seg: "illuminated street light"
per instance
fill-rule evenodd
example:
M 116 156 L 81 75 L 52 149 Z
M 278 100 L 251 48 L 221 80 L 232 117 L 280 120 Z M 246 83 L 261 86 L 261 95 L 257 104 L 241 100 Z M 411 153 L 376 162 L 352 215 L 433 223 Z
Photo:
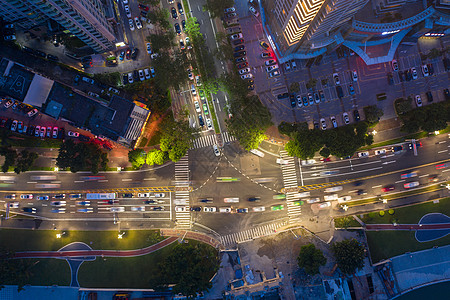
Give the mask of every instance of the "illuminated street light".
M 56 239 L 57 237 L 58 239 L 62 237 L 63 236 L 59 233 L 57 233 L 56 235 Z
M 117 166 L 117 170 L 119 173 L 122 169 L 123 168 L 119 166 L 118 168 Z
M 348 210 L 348 206 L 346 205 L 342 205 L 344 206 L 341 206 L 344 211 L 347 211 Z
M 54 167 L 54 171 L 57 172 L 59 171 L 59 167 Z
M 126 233 L 124 232 L 118 234 L 118 239 L 122 239 L 124 234 Z
M 437 135 L 439 134 L 439 131 L 435 131 L 434 134 Z
M 373 134 L 375 136 L 377 133 L 376 129 L 375 131 L 374 129 L 372 132 L 372 136 Z

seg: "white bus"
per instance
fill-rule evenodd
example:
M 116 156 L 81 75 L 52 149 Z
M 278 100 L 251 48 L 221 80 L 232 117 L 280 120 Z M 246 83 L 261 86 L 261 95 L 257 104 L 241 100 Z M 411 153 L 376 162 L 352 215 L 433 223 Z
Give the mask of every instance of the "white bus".
M 116 199 L 116 193 L 87 193 L 86 196 L 86 200 L 105 200 Z

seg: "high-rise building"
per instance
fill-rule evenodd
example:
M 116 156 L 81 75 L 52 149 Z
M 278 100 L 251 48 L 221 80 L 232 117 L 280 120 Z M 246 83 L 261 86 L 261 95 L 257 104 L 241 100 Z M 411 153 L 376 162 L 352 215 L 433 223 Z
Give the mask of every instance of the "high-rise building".
M 260 5 L 263 27 L 274 50 L 280 61 L 284 62 L 294 58 L 301 59 L 314 58 L 343 45 L 355 52 L 368 64 L 373 64 L 391 60 L 399 44 L 403 42 L 411 44 L 426 33 L 439 31 L 437 36 L 443 36 L 448 29 L 450 17 L 445 12 L 445 5 L 450 0 L 436 0 L 434 5 L 420 0 L 261 0 Z M 439 7 L 440 11 L 434 9 Z
M 0 0 L 0 15 L 5 21 L 14 23 L 25 29 L 30 29 L 36 26 L 42 25 L 46 20 L 51 19 L 58 23 L 88 45 L 95 51 L 101 53 L 113 49 L 116 38 L 112 27 L 106 18 L 104 4 L 101 0 Z

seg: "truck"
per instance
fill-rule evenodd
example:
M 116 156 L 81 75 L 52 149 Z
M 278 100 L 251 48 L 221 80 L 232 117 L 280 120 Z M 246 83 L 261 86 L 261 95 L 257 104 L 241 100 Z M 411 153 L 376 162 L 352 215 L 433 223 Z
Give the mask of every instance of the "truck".
M 86 200 L 105 200 L 116 199 L 116 193 L 87 193 L 86 196 Z

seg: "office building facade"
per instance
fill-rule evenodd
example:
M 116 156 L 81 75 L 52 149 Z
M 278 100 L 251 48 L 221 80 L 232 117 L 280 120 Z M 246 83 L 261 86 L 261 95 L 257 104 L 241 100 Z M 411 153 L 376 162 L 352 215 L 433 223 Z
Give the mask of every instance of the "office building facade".
M 114 43 L 116 39 L 113 28 L 107 19 L 103 1 L 99 0 L 0 0 L 0 15 L 5 21 L 13 23 L 25 29 L 29 29 L 44 24 L 49 18 L 58 23 L 89 46 L 95 51 L 99 53 L 114 49 Z

